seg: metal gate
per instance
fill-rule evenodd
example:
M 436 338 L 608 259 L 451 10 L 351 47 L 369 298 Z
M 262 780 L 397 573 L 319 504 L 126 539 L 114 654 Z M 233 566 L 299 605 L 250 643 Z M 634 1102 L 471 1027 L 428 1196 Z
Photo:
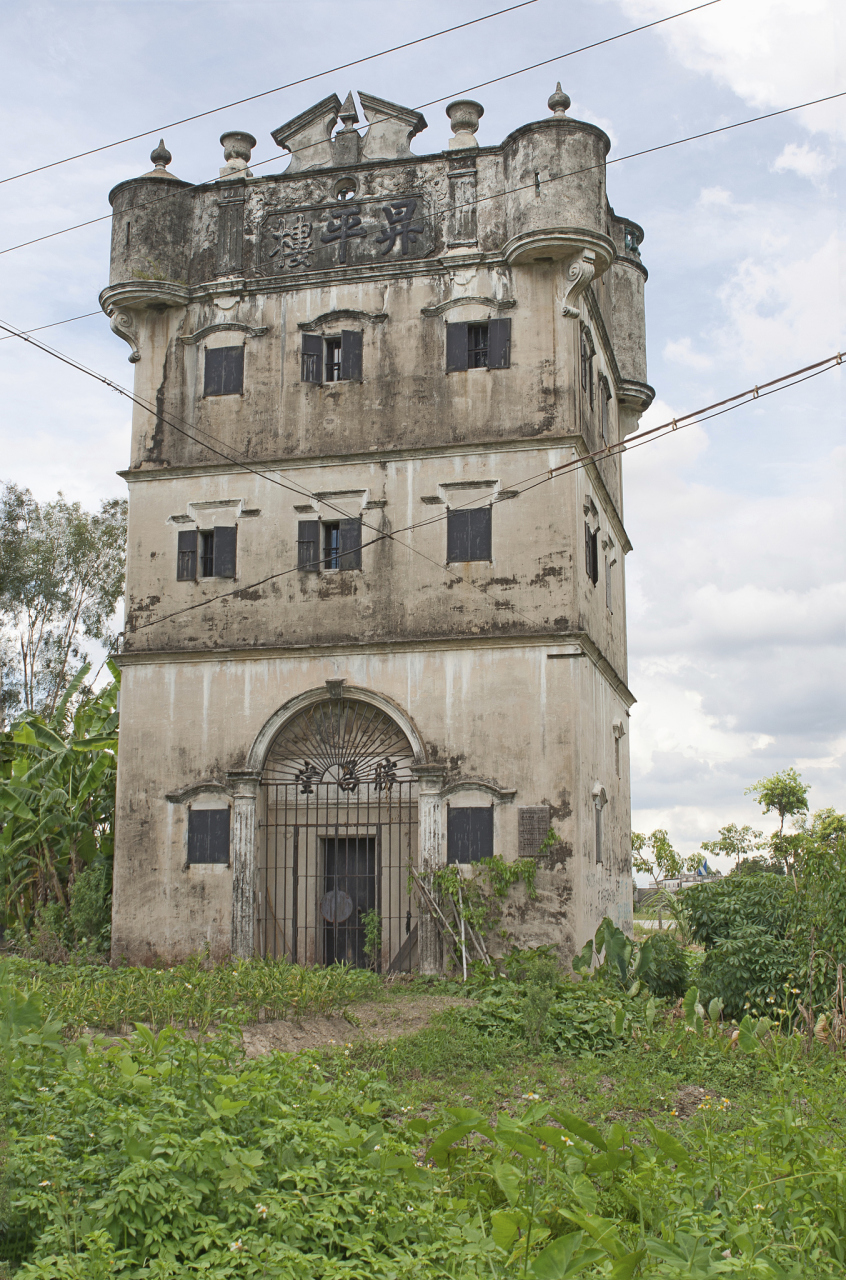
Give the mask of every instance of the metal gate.
M 416 905 L 409 891 L 409 864 L 416 865 L 417 805 L 411 781 L 396 781 L 390 790 L 375 791 L 367 784 L 345 794 L 335 783 L 314 783 L 306 794 L 295 784 L 264 784 L 263 855 L 259 878 L 259 949 L 262 955 L 308 965 L 341 962 L 381 970 L 409 970 L 416 957 Z

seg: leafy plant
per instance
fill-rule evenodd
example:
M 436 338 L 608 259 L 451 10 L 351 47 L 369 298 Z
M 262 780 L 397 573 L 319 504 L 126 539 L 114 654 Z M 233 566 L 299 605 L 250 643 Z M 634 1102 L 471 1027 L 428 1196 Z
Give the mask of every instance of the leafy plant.
M 739 930 L 754 926 L 775 937 L 784 937 L 789 924 L 791 887 L 784 878 L 769 873 L 752 876 L 732 876 L 695 885 L 679 894 L 679 906 L 686 916 L 692 940 L 710 949 L 720 941 L 735 936 Z
M 648 836 L 637 832 L 632 832 L 632 865 L 635 871 L 650 875 L 657 887 L 660 879 L 671 879 L 678 878 L 684 870 L 695 870 L 700 861 L 698 854 L 686 859 L 673 848 L 667 830 L 657 829 Z
M 727 1018 L 741 1019 L 747 1011 L 759 1016 L 775 1012 L 786 1016 L 795 1006 L 791 990 L 798 959 L 791 944 L 770 934 L 759 926 L 748 925 L 736 929 L 731 937 L 716 944 L 707 954 L 700 970 L 700 980 L 706 999 L 718 998 L 722 1001 Z
M 62 927 L 71 925 L 71 888 L 73 880 L 86 866 L 100 864 L 105 889 L 113 852 L 114 808 L 118 718 L 116 707 L 120 672 L 112 665 L 113 682 L 96 695 L 84 696 L 71 716 L 71 705 L 90 669 L 85 664 L 72 681 L 49 720 L 28 712 L 0 741 L 0 870 L 6 919 L 16 918 L 26 931 L 34 921 L 37 908 L 54 902 L 61 911 Z M 84 910 L 90 914 L 91 879 L 81 894 L 90 900 Z
M 362 916 L 362 923 L 364 930 L 364 953 L 370 962 L 371 967 L 375 968 L 382 948 L 382 919 L 380 913 L 374 909 L 370 909 Z
M 626 989 L 630 995 L 636 995 L 643 977 L 648 970 L 651 962 L 653 943 L 651 939 L 638 946 L 606 916 L 600 925 L 593 939 L 587 942 L 573 960 L 573 968 L 576 973 L 587 974 L 592 971 L 598 978 L 607 978 Z
M 685 951 L 673 935 L 662 930 L 650 939 L 650 957 L 649 964 L 644 973 L 644 981 L 653 995 L 659 998 L 678 999 L 687 988 L 689 980 L 689 967 Z

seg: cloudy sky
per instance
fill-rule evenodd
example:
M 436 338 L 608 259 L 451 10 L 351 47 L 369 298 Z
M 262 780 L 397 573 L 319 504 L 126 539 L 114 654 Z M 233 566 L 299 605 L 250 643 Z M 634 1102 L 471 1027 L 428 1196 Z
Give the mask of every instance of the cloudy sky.
M 628 455 L 625 520 L 635 549 L 628 558 L 630 685 L 638 699 L 631 721 L 634 829 L 668 828 L 676 846 L 689 853 L 728 821 L 758 823 L 758 809 L 742 792 L 755 778 L 794 764 L 812 785 L 811 805 L 846 807 L 846 729 L 843 652 L 845 613 L 843 380 L 838 371 Z M 166 122 L 256 93 L 501 8 L 508 0 L 428 0 L 424 6 L 373 0 L 181 0 L 30 4 L 6 0 L 0 21 L 4 60 L 2 174 L 12 174 L 146 129 L 152 136 L 0 186 L 0 249 L 109 212 L 106 197 L 113 184 L 149 169 L 148 154 Z M 843 345 L 844 227 L 837 214 L 846 132 L 846 98 L 609 168 L 608 196 L 618 212 L 644 225 L 650 379 L 658 397 L 643 425 L 678 415 L 831 354 Z M 547 116 L 546 100 L 559 77 L 574 103 L 569 114 L 601 124 L 613 141 L 610 158 L 846 89 L 846 8 L 837 0 L 721 0 L 703 11 L 473 92 L 486 108 L 478 140 L 494 144 L 523 122 Z M 483 82 L 686 7 L 671 0 L 539 0 L 513 13 L 163 133 L 178 177 L 195 182 L 215 176 L 223 157 L 217 140 L 224 128 L 243 128 L 258 137 L 257 162 L 276 153 L 269 132 L 323 96 L 359 88 L 410 106 L 457 97 Z M 60 489 L 91 507 L 124 489 L 114 472 L 128 460 L 129 406 L 115 394 L 14 341 L 0 342 L 0 477 L 27 485 L 44 500 Z M 0 256 L 1 318 L 25 329 L 93 311 L 108 276 L 108 221 Z M 100 315 L 47 331 L 45 339 L 118 382 L 131 383 L 126 349 Z M 440 150 L 450 136 L 442 102 L 424 108 L 430 128 L 414 142 L 418 152 Z

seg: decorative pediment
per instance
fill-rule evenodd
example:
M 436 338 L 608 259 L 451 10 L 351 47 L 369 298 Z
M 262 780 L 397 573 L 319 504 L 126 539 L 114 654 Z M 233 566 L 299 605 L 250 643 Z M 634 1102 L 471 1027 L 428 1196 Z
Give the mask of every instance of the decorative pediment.
M 363 137 L 353 128 L 358 119 L 351 92 L 343 104 L 334 93 L 272 132 L 272 139 L 292 154 L 288 174 L 329 167 L 342 167 L 364 161 L 402 159 L 411 157 L 410 140 L 428 126 L 420 112 L 359 91 L 359 101 L 369 126 Z M 343 128 L 333 137 L 333 131 L 339 119 L 343 121 Z

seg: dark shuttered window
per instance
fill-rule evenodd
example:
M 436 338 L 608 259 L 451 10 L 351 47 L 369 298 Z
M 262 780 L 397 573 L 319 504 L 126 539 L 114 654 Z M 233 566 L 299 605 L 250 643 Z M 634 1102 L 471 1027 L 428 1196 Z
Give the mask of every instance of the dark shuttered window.
M 303 382 L 322 384 L 324 351 L 324 341 L 322 337 L 311 334 L 302 334 L 302 357 L 301 378 Z
M 303 334 L 302 340 L 301 381 L 318 384 L 342 381 L 363 381 L 363 332 L 343 330 L 341 334 L 327 337 L 311 334 Z
M 212 810 L 190 810 L 188 826 L 188 855 L 187 860 L 189 864 L 228 864 L 230 860 L 230 812 L 228 808 Z
M 214 577 L 234 578 L 236 570 L 236 560 L 237 526 L 216 528 L 214 535 Z
M 361 560 L 362 524 L 360 518 L 350 518 L 339 521 L 339 562 L 338 566 L 340 570 L 361 569 Z
M 591 532 L 590 526 L 586 521 L 585 526 L 585 558 L 587 574 L 595 587 L 598 581 L 599 572 L 598 565 L 598 531 Z
M 474 509 L 449 511 L 447 517 L 447 562 L 480 561 L 490 561 L 492 557 L 492 510 L 490 506 Z
M 493 369 L 504 369 L 510 367 L 511 336 L 511 319 L 496 319 L 490 321 L 488 327 L 488 368 Z
M 297 556 L 297 566 L 300 571 L 317 572 L 320 567 L 320 549 L 319 545 L 320 525 L 318 520 L 306 520 L 298 522 Z
M 237 526 L 222 527 L 200 534 L 199 565 L 201 577 L 212 577 L 235 578 L 236 568 Z
M 243 393 L 244 363 L 244 346 L 209 348 L 205 353 L 204 386 L 204 396 L 212 396 L 239 394 Z
M 362 381 L 362 367 L 363 333 L 359 331 L 344 331 L 341 336 L 341 380 Z
M 449 806 L 447 818 L 447 860 L 449 864 L 478 862 L 485 858 L 493 858 L 493 832 L 494 822 L 493 807 L 480 808 L 470 807 L 455 807 Z
M 476 368 L 501 369 L 510 367 L 511 335 L 511 319 L 493 319 L 481 324 L 455 323 L 447 325 L 447 373 Z
M 196 529 L 180 530 L 178 534 L 177 580 L 184 581 L 197 579 L 197 556 L 198 534 Z

